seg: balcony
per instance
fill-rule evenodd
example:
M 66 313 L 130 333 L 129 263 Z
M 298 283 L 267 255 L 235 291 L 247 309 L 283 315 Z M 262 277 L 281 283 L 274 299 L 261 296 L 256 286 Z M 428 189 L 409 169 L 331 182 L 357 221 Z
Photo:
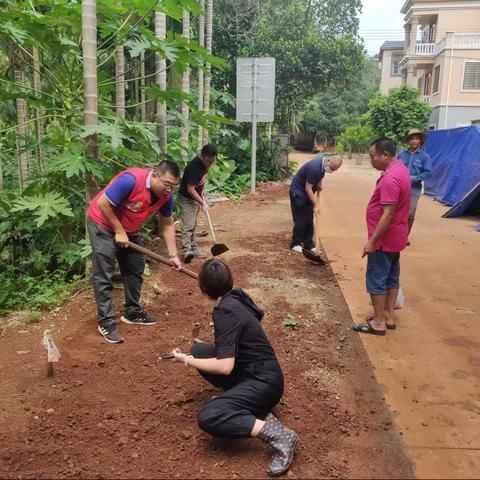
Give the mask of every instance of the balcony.
M 446 49 L 480 49 L 480 33 L 470 33 L 466 34 L 462 33 L 447 33 L 446 37 L 436 44 L 435 48 L 434 55 L 437 55 Z
M 421 95 L 420 97 L 421 101 L 426 102 L 424 103 L 429 103 L 431 96 L 429 95 Z
M 433 56 L 435 53 L 435 43 L 417 43 L 415 47 L 415 56 Z

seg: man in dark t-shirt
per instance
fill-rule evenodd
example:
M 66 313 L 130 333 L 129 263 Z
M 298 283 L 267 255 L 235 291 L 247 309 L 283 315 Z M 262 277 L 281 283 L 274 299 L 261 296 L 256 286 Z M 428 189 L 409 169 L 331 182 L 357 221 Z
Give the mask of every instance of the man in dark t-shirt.
M 207 178 L 209 167 L 215 162 L 217 155 L 217 150 L 214 145 L 208 144 L 202 147 L 201 153 L 188 163 L 183 175 L 179 192 L 178 200 L 181 210 L 180 216 L 181 226 L 181 230 L 182 252 L 185 263 L 189 263 L 194 258 L 205 258 L 208 256 L 199 248 L 196 236 L 196 229 L 199 210 L 208 211 L 209 208 L 203 197 L 203 191 Z
M 314 225 L 313 220 L 315 215 L 319 213 L 319 194 L 325 173 L 331 173 L 339 169 L 342 164 L 342 158 L 334 154 L 334 156 L 324 156 L 313 159 L 301 167 L 292 180 L 290 188 L 290 198 L 291 208 L 294 225 L 292 238 L 290 247 L 294 252 L 302 253 L 302 248 L 315 252 L 316 250 L 313 238 L 314 230 Z

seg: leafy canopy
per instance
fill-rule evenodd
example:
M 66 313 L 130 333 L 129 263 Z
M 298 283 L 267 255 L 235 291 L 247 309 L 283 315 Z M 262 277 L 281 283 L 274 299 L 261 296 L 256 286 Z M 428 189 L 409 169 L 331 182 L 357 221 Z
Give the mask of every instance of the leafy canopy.
M 397 144 L 402 144 L 404 138 L 410 129 L 415 128 L 425 131 L 428 127 L 428 122 L 431 111 L 430 105 L 420 99 L 420 91 L 405 85 L 398 88 L 390 90 L 389 94 L 385 95 L 378 93 L 369 101 L 369 116 L 371 125 L 378 136 L 384 136 L 389 138 Z

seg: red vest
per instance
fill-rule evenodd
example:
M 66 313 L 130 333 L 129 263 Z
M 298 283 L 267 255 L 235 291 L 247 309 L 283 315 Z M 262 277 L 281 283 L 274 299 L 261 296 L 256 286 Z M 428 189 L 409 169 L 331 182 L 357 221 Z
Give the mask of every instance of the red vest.
M 135 177 L 135 186 L 130 196 L 117 207 L 112 206 L 115 214 L 128 234 L 139 230 L 151 214 L 159 210 L 165 204 L 169 201 L 172 193 L 165 195 L 154 204 L 150 205 L 151 200 L 150 189 L 147 188 L 146 184 L 148 176 L 153 170 L 152 168 L 132 168 L 121 172 L 115 177 L 111 181 L 106 187 L 95 196 L 88 207 L 87 214 L 92 220 L 106 228 L 112 230 L 111 226 L 103 216 L 98 206 L 98 201 L 103 195 L 108 187 L 121 175 L 125 173 L 129 173 Z

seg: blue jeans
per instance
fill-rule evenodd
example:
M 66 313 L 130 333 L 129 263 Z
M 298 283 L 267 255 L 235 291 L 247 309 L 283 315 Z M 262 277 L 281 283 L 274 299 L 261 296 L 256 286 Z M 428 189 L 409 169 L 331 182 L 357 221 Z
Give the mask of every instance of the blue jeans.
M 388 290 L 400 288 L 400 252 L 386 252 L 381 249 L 368 255 L 367 269 L 366 274 L 366 285 L 368 293 L 375 295 L 386 295 Z

